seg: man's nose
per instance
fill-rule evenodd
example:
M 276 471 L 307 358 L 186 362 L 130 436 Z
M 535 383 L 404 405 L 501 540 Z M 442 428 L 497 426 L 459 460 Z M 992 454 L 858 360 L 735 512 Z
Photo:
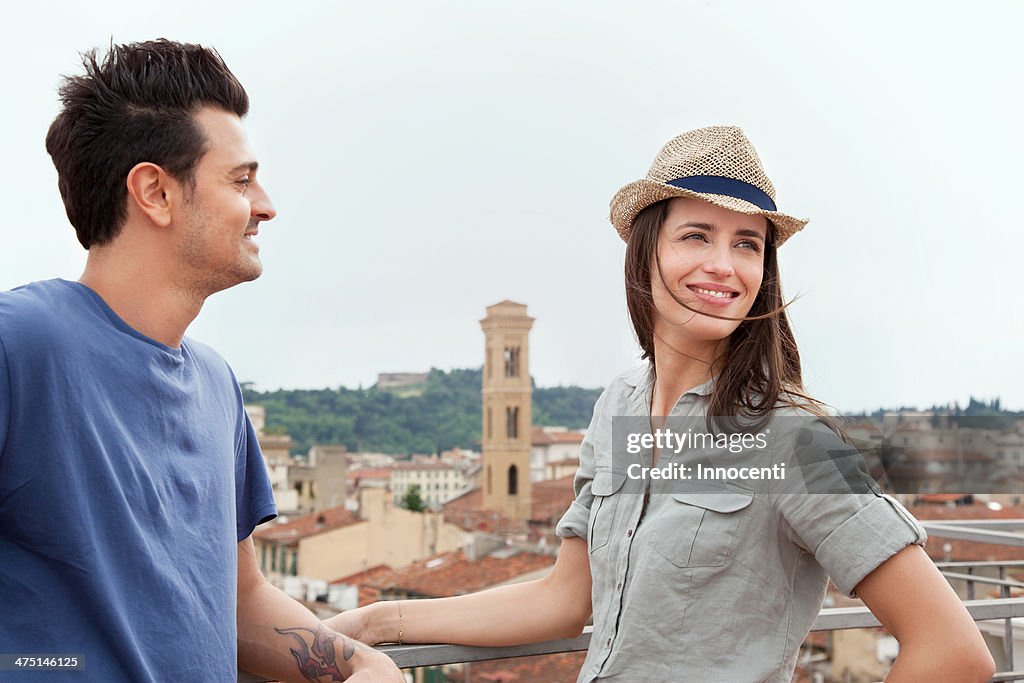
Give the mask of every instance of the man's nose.
M 273 219 L 277 214 L 276 210 L 273 205 L 267 192 L 260 186 L 251 204 L 251 216 L 260 221 L 268 221 Z

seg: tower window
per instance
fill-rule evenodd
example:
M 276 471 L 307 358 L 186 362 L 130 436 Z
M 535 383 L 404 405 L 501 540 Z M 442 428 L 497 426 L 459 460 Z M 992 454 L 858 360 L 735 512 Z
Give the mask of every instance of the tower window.
M 519 411 L 517 406 L 510 406 L 506 408 L 507 432 L 506 436 L 510 440 L 518 439 L 518 415 Z
M 518 489 L 518 471 L 516 465 L 510 465 L 508 472 L 508 495 L 512 496 L 517 495 Z
M 513 346 L 505 346 L 504 353 L 505 377 L 510 378 L 520 376 L 519 365 L 519 347 Z

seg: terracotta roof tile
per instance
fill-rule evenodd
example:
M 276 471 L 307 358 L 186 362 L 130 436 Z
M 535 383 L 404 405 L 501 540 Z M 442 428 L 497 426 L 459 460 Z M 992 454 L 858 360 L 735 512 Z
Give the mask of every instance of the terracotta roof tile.
M 927 520 L 976 519 L 1017 519 L 1024 518 L 1024 507 L 1007 505 L 998 510 L 993 510 L 980 502 L 950 507 L 942 505 L 912 504 L 907 507 L 918 519 Z
M 329 582 L 332 584 L 341 584 L 358 585 L 368 580 L 373 579 L 393 571 L 393 568 L 385 564 L 380 564 L 359 572 L 335 579 Z
M 346 479 L 350 481 L 355 481 L 365 479 L 390 479 L 392 474 L 392 468 L 369 468 L 358 470 L 350 470 L 346 472 Z
M 579 466 L 579 459 L 576 457 L 572 457 L 557 461 L 553 461 L 545 463 L 546 466 Z
M 269 522 L 257 528 L 253 535 L 255 539 L 279 543 L 289 544 L 309 536 L 355 524 L 361 521 L 350 511 L 343 506 L 338 506 L 293 519 L 285 523 Z
M 926 551 L 934 561 L 1003 561 L 1024 559 L 1024 548 L 997 544 L 949 539 L 933 534 L 926 545 Z M 992 510 L 983 504 L 975 503 L 950 507 L 944 505 L 922 504 L 908 506 L 908 510 L 918 519 L 935 521 L 961 519 L 1024 519 L 1024 507 L 1016 506 L 1005 506 L 1000 510 Z M 947 544 L 950 548 L 948 552 L 944 549 Z
M 575 497 L 573 486 L 574 475 L 569 475 L 559 479 L 536 482 L 532 484 L 533 498 L 531 520 L 537 522 L 545 522 L 553 519 L 552 524 L 558 520 L 570 506 Z
M 549 433 L 544 431 L 543 427 L 535 426 L 531 430 L 531 445 L 536 446 L 544 446 L 552 444 L 554 442 Z
M 475 662 L 470 665 L 470 680 L 474 683 L 561 683 L 575 681 L 585 659 L 586 652 L 572 652 L 547 655 L 540 655 L 517 658 Z M 466 680 L 464 672 L 448 674 L 447 679 L 452 683 L 462 683 Z
M 392 571 L 391 567 L 387 565 L 381 564 L 360 572 L 336 579 L 332 580 L 330 584 L 340 584 L 355 585 L 357 589 L 359 607 L 379 601 L 381 597 L 380 590 L 367 585 L 366 583 L 380 576 L 386 575 Z
M 578 444 L 582 443 L 584 436 L 583 432 L 573 431 L 548 431 L 539 426 L 534 426 L 531 431 L 531 445 L 536 446 L 545 446 L 559 443 Z
M 357 606 L 362 607 L 377 602 L 381 600 L 381 590 L 372 587 L 360 585 L 358 588 L 358 601 Z
M 967 494 L 947 493 L 949 494 L 939 493 L 934 494 L 922 494 L 917 497 L 919 502 L 926 503 L 939 503 L 954 502 L 962 500 Z
M 471 561 L 462 550 L 437 555 L 367 581 L 363 584 L 383 591 L 402 592 L 417 596 L 443 597 L 473 592 L 514 579 L 519 576 L 553 566 L 555 557 L 527 552 L 520 552 L 509 557 L 501 558 L 492 555 Z
M 396 463 L 391 469 L 395 470 L 410 471 L 456 470 L 453 464 L 441 462 L 403 462 L 401 463 Z
M 513 520 L 494 511 L 482 509 L 483 496 L 481 488 L 476 488 L 444 504 L 445 521 L 467 530 L 479 530 L 491 532 L 502 531 L 522 531 L 527 527 L 521 521 Z M 575 497 L 573 486 L 574 474 L 558 479 L 531 483 L 532 501 L 530 522 L 539 526 L 553 526 L 569 507 Z

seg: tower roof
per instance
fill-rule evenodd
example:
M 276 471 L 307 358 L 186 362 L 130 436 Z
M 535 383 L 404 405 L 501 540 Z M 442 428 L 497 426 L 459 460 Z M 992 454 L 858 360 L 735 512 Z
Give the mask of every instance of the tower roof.
M 486 308 L 488 316 L 495 315 L 507 315 L 526 316 L 527 306 L 507 299 L 492 305 Z
M 504 300 L 486 308 L 487 316 L 479 322 L 483 324 L 489 321 L 495 322 L 500 321 L 499 325 L 504 325 L 510 323 L 517 327 L 521 326 L 526 322 L 525 329 L 529 329 L 532 325 L 534 318 L 527 316 L 527 306 L 510 300 Z

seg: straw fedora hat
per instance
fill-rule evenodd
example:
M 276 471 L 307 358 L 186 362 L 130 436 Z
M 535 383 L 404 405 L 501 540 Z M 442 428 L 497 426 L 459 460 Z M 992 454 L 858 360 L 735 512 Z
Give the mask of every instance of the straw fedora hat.
M 764 216 L 776 227 L 775 246 L 779 246 L 808 222 L 779 212 L 775 203 L 775 188 L 765 173 L 755 149 L 740 128 L 732 126 L 713 126 L 686 132 L 672 139 L 661 149 L 645 178 L 629 183 L 617 192 L 610 204 L 610 221 L 622 239 L 628 242 L 634 220 L 643 209 L 661 200 L 677 197 L 696 198 L 743 214 Z

